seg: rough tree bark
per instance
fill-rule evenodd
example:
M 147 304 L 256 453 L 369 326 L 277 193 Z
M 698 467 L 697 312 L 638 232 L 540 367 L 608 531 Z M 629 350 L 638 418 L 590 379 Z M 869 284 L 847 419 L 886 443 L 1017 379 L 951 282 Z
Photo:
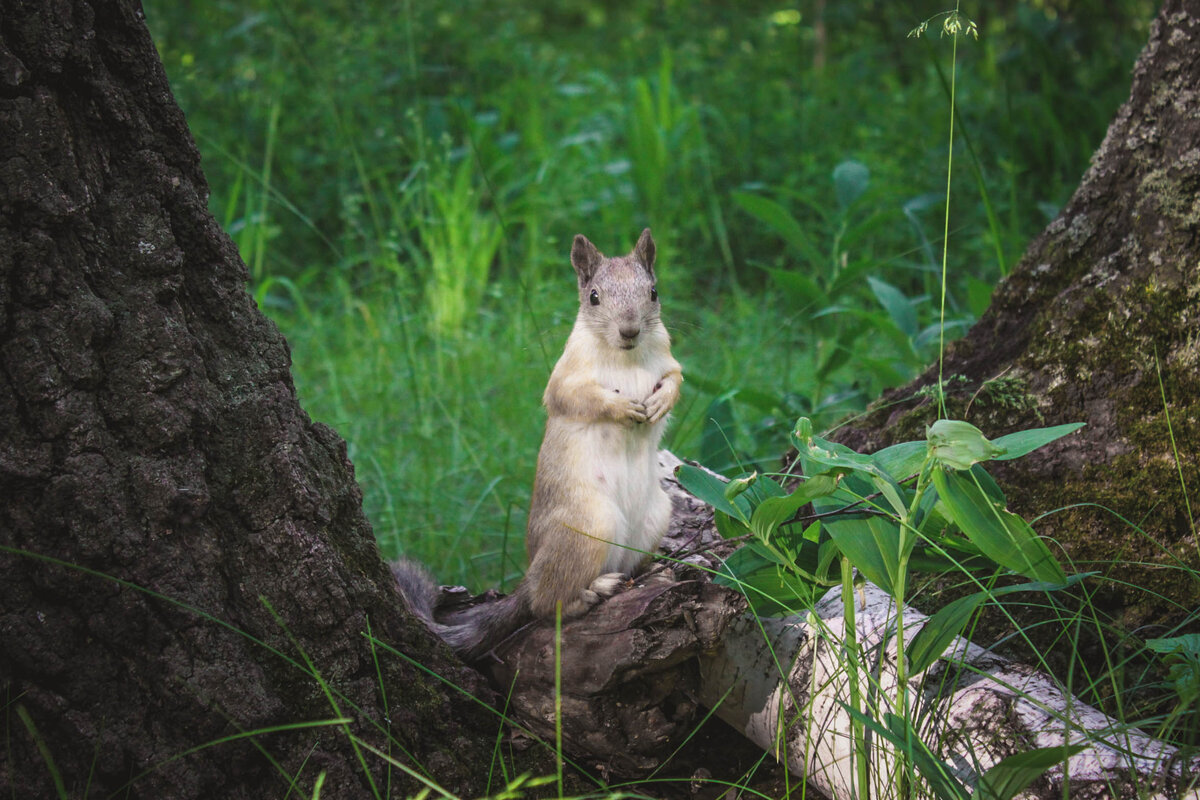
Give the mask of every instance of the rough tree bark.
M 1106 586 L 1118 617 L 1150 637 L 1198 606 L 1200 583 L 1180 577 L 1178 563 L 1200 570 L 1200 544 L 1195 537 L 1199 504 L 1189 510 L 1174 452 L 1194 499 L 1200 481 L 1200 191 L 1200 2 L 1167 0 L 1154 23 L 1149 41 L 1137 62 L 1130 97 L 1118 113 L 1075 194 L 995 292 L 990 310 L 945 356 L 949 416 L 972 421 L 990 437 L 1025 428 L 1079 421 L 1088 423 L 1082 432 L 994 470 L 1015 511 L 1029 517 L 1077 503 L 1038 522 L 1038 531 L 1055 539 L 1082 569 L 1118 569 L 1131 591 Z M 909 385 L 886 393 L 870 414 L 838 432 L 838 440 L 866 453 L 905 439 L 920 438 L 937 409 L 919 389 L 938 382 L 936 364 Z M 1167 603 L 1147 602 L 1157 594 L 1170 599 Z M 1174 449 L 1168 432 L 1168 412 L 1175 440 Z M 1167 403 L 1159 392 L 1159 368 Z
M 342 728 L 297 729 L 221 744 L 170 762 L 196 746 L 260 728 L 347 716 L 349 730 L 385 752 L 405 752 L 454 792 L 481 793 L 492 756 L 496 718 L 406 661 L 369 645 L 367 630 L 465 689 L 487 694 L 479 675 L 455 662 L 401 607 L 365 517 L 344 443 L 327 427 L 311 422 L 295 401 L 286 342 L 244 291 L 248 275 L 233 245 L 206 209 L 208 190 L 183 115 L 174 102 L 136 0 L 0 1 L 0 540 L 0 698 L 4 719 L 0 783 L 12 797 L 53 797 L 57 778 L 70 796 L 262 798 L 287 794 L 290 775 L 299 782 L 295 794 L 309 796 L 318 773 L 327 772 L 322 797 L 371 797 L 371 787 Z M 369 773 L 381 792 L 389 778 L 383 760 L 371 756 Z M 392 790 L 410 793 L 417 784 L 393 770 Z M 329 684 L 340 710 L 327 701 L 314 671 Z M 552 774 L 552 761 L 522 767 Z

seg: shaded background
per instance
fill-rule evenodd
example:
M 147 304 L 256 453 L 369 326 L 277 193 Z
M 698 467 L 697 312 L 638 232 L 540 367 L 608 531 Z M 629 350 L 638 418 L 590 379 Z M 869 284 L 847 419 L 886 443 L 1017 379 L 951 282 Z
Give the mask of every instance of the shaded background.
M 574 282 L 567 256 L 572 235 L 583 232 L 607 253 L 627 252 L 645 225 L 655 230 L 665 317 L 688 382 L 666 445 L 718 469 L 759 461 L 771 469 L 798 414 L 827 427 L 913 375 L 937 354 L 953 39 L 939 36 L 944 8 L 906 3 L 515 2 L 327 2 L 301 9 L 281 2 L 147 2 L 146 17 L 204 160 L 213 211 L 234 238 L 253 274 L 252 292 L 292 344 L 295 377 L 305 409 L 346 437 L 376 533 L 387 555 L 403 552 L 427 562 L 443 580 L 488 586 L 520 575 L 525 512 L 542 423 L 540 393 L 576 312 Z M 947 336 L 958 336 L 985 309 L 991 289 L 1068 197 L 1129 87 L 1130 71 L 1156 7 L 1148 2 L 1001 2 L 963 8 L 980 38 L 959 38 L 954 76 L 957 110 L 947 272 Z M 929 18 L 925 37 L 905 36 Z

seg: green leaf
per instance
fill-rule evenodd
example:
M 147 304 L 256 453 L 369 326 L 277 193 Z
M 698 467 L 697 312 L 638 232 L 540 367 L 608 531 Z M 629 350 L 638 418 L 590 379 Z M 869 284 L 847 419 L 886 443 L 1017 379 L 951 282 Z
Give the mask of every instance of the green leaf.
M 866 191 L 870 180 L 870 170 L 860 162 L 852 160 L 842 162 L 835 167 L 832 174 L 837 200 L 842 209 L 846 209 Z
M 728 483 L 704 469 L 685 464 L 677 468 L 675 474 L 677 479 L 685 489 L 699 499 L 713 507 L 717 511 L 724 513 L 744 524 L 749 525 L 749 515 L 744 507 L 725 496 Z
M 755 541 L 734 551 L 713 580 L 719 584 L 734 587 L 745 594 L 755 612 L 762 616 L 791 615 L 813 604 L 818 587 L 814 582 L 794 572 L 792 565 L 783 563 L 770 549 Z M 810 560 L 816 561 L 817 545 L 810 543 L 813 554 Z M 819 590 L 822 595 L 827 590 L 823 585 Z
M 954 777 L 952 769 L 934 754 L 922 740 L 917 732 L 907 720 L 890 712 L 884 714 L 885 726 L 839 699 L 838 704 L 855 720 L 877 735 L 888 741 L 911 760 L 938 800 L 970 800 L 971 796 L 961 782 Z
M 718 532 L 723 538 L 730 539 L 740 538 L 751 534 L 749 527 L 744 523 L 724 512 L 715 509 L 714 514 L 714 522 Z
M 1027 522 L 988 497 L 972 474 L 939 467 L 932 470 L 932 478 L 948 518 L 958 526 L 965 536 L 987 556 L 1002 566 L 1033 579 L 1062 584 L 1066 579 L 1065 573 L 1046 545 L 1034 532 Z
M 896 444 L 878 451 L 871 456 L 872 461 L 881 469 L 898 481 L 919 472 L 927 456 L 927 443 L 923 441 L 910 441 Z
M 1170 665 L 1168 677 L 1183 705 L 1190 706 L 1200 695 L 1200 634 L 1190 633 L 1172 637 L 1147 640 L 1146 645 L 1149 649 L 1165 655 L 1165 661 Z
M 787 496 L 766 498 L 756 509 L 749 523 L 756 536 L 766 539 L 773 535 L 779 526 L 793 516 L 802 507 L 812 502 L 815 498 L 831 494 L 837 487 L 840 475 L 832 472 L 810 477 Z
M 967 469 L 976 463 L 994 459 L 1004 454 L 1005 450 L 988 440 L 977 427 L 964 421 L 956 420 L 938 419 L 927 430 L 927 441 L 929 454 L 943 465 L 955 469 Z
M 811 308 L 823 308 L 830 305 L 830 299 L 815 280 L 805 274 L 792 270 L 771 268 L 767 270 L 776 286 L 783 291 L 787 303 L 796 309 L 802 311 Z
M 840 467 L 857 470 L 882 477 L 884 473 L 876 465 L 871 456 L 860 454 L 841 444 L 829 442 L 813 434 L 811 422 L 807 417 L 800 417 L 793 432 L 793 441 L 801 456 L 808 461 L 830 468 Z
M 867 280 L 876 298 L 886 311 L 893 322 L 905 335 L 911 338 L 916 335 L 918 324 L 917 315 L 912 303 L 900 290 L 888 283 L 870 275 Z
M 929 618 L 906 647 L 906 656 L 910 674 L 916 674 L 923 671 L 935 662 L 963 629 L 979 606 L 986 601 L 1017 592 L 1050 592 L 1067 588 L 1098 573 L 1082 573 L 1073 575 L 1063 583 L 1034 582 L 981 591 L 949 603 Z
M 890 519 L 876 515 L 868 515 L 861 518 L 838 518 L 825 520 L 825 528 L 840 551 L 867 579 L 888 593 L 893 593 L 899 573 L 899 525 Z
M 1077 744 L 1036 749 L 1006 757 L 988 770 L 981 777 L 974 796 L 979 800 L 1009 800 L 1026 788 L 1047 770 L 1087 748 L 1088 744 Z
M 753 217 L 765 224 L 779 235 L 813 265 L 821 264 L 824 259 L 820 251 L 812 242 L 807 231 L 791 213 L 778 202 L 760 195 L 735 190 L 731 195 L 734 202 Z
M 1146 641 L 1146 646 L 1157 653 L 1187 655 L 1200 659 L 1200 633 L 1190 633 L 1172 637 L 1151 639 Z
M 907 502 L 905 498 L 905 491 L 888 475 L 872 475 L 872 482 L 875 488 L 889 503 L 898 518 L 904 518 L 907 513 Z
M 1084 427 L 1086 423 L 1071 423 L 1050 427 L 1020 431 L 1000 437 L 993 441 L 994 445 L 1001 447 L 1006 451 L 1003 455 L 997 456 L 995 460 L 1009 460 L 1017 458 Z

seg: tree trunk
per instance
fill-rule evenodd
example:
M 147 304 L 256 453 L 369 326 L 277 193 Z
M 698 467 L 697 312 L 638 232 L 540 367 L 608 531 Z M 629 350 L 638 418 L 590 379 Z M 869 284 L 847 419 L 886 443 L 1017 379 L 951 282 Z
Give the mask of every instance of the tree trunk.
M 479 675 L 460 666 L 418 623 L 404 614 L 366 519 L 344 444 L 333 431 L 310 420 L 295 401 L 286 342 L 245 293 L 247 274 L 234 246 L 207 211 L 208 190 L 182 113 L 175 104 L 136 0 L 3 0 L 0 4 L 0 497 L 0 694 L 5 720 L 0 786 L 19 797 L 88 796 L 255 798 L 311 794 L 319 774 L 326 774 L 322 796 L 356 798 L 419 785 L 374 755 L 361 764 L 350 736 L 423 767 L 452 792 L 483 793 L 498 718 L 383 646 L 395 647 L 458 687 L 487 696 Z M 346 725 L 307 727 L 224 741 L 274 726 L 344 718 Z M 520 767 L 552 774 L 552 761 Z
M 1167 0 L 1153 26 L 1149 43 L 1137 61 L 1130 98 L 1118 113 L 1074 196 L 994 293 L 991 308 L 966 336 L 947 350 L 944 366 L 949 417 L 971 420 L 990 437 L 1020 429 L 1080 421 L 1088 427 L 1042 450 L 995 467 L 1014 511 L 1028 517 L 1067 507 L 1038 521 L 1039 532 L 1062 544 L 1070 558 L 1086 569 L 1120 566 L 1120 579 L 1133 587 L 1128 592 L 1111 583 L 1107 590 L 1126 626 L 1154 637 L 1200 604 L 1200 584 L 1177 567 L 1200 570 L 1197 521 L 1183 485 L 1195 496 L 1200 482 L 1200 205 L 1200 11 L 1195 0 Z M 886 393 L 871 413 L 836 433 L 838 441 L 869 453 L 894 442 L 920 438 L 938 408 L 920 389 L 938 383 L 936 364 L 909 385 Z

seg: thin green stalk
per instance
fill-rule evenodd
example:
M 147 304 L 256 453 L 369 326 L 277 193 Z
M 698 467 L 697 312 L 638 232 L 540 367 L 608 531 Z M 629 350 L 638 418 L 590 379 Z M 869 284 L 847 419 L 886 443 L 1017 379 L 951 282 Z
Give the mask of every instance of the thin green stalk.
M 856 631 L 856 613 L 854 604 L 853 567 L 849 560 L 843 556 L 841 560 L 842 594 L 844 627 L 843 646 L 845 653 L 845 663 L 849 684 L 849 694 L 850 706 L 857 711 L 863 711 L 858 669 L 859 660 Z M 851 718 L 852 745 L 855 758 L 855 774 L 859 787 L 857 796 L 868 797 L 869 763 L 863 723 Z
M 939 308 L 939 339 L 938 388 L 937 392 L 939 416 L 946 417 L 944 390 L 945 318 L 948 253 L 948 245 L 950 233 L 950 204 L 953 161 L 954 129 L 956 98 L 957 50 L 958 36 L 957 32 L 953 34 L 951 76 L 950 101 L 946 191 L 942 256 L 940 301 Z M 955 15 L 958 15 L 959 6 L 956 2 Z
M 1200 539 L 1197 535 L 1197 529 L 1196 522 L 1191 509 L 1189 496 L 1174 435 L 1170 415 L 1168 402 L 1165 391 L 1156 344 L 1154 350 L 1154 356 L 1156 372 L 1168 434 L 1183 495 L 1187 517 L 1192 529 L 1193 540 L 1200 554 Z

